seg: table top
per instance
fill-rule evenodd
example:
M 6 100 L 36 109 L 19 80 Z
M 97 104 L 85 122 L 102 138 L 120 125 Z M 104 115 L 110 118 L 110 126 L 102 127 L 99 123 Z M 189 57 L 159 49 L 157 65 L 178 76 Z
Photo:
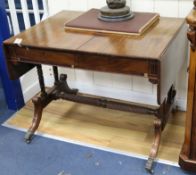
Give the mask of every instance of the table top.
M 141 36 L 134 36 L 106 34 L 102 34 L 97 32 L 75 32 L 65 31 L 64 26 L 65 23 L 79 16 L 83 12 L 69 11 L 63 11 L 47 19 L 25 31 L 5 41 L 4 44 L 12 45 L 17 38 L 22 39 L 21 46 L 31 47 L 36 48 L 43 48 L 65 51 L 71 51 L 81 53 L 81 52 L 88 53 L 115 56 L 126 57 L 130 58 L 153 59 L 160 60 L 173 39 L 184 24 L 186 20 L 177 18 L 160 18 L 159 22 L 152 27 Z

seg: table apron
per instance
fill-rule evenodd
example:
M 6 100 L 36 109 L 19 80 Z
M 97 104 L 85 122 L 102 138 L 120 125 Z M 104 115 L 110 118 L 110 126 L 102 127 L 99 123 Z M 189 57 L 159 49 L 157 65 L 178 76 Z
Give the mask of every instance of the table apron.
M 103 72 L 118 73 L 144 76 L 150 79 L 152 76 L 154 80 L 159 78 L 158 66 L 159 68 L 159 62 L 155 60 L 156 61 L 145 59 L 127 58 L 108 55 L 99 55 L 91 53 L 80 53 L 56 50 L 41 49 L 26 47 L 20 47 L 15 45 L 6 47 L 7 52 L 9 52 L 8 61 L 15 63 L 19 63 L 42 64 L 53 65 L 65 67 L 69 67 L 82 69 L 89 70 L 99 71 Z

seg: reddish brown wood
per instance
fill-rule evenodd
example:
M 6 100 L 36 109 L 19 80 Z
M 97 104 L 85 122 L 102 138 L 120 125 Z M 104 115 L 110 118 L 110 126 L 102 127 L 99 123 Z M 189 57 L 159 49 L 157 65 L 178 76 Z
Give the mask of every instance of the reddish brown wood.
M 190 152 L 190 156 L 191 160 L 195 160 L 196 162 L 196 95 L 195 97 L 196 93 L 196 87 L 195 85 L 194 94 L 193 108 L 192 119 L 192 124 L 191 137 Z M 196 81 L 195 82 L 196 84 Z
M 152 173 L 153 169 L 153 164 L 156 157 L 158 153 L 160 142 L 162 130 L 163 130 L 165 126 L 170 112 L 172 108 L 175 95 L 175 91 L 172 87 L 170 90 L 167 97 L 167 102 L 166 99 L 162 105 L 158 108 L 151 106 L 143 106 L 138 104 L 121 102 L 113 99 L 109 99 L 104 97 L 97 97 L 89 96 L 85 94 L 78 93 L 78 89 L 70 89 L 67 83 L 67 75 L 61 74 L 60 79 L 51 90 L 44 95 L 43 94 L 39 97 L 33 100 L 35 112 L 31 127 L 29 129 L 25 137 L 25 142 L 30 143 L 34 134 L 34 133 L 39 126 L 41 119 L 43 109 L 53 100 L 62 99 L 71 101 L 76 102 L 92 105 L 113 109 L 132 112 L 141 113 L 153 114 L 157 117 L 154 122 L 155 136 L 148 160 L 146 164 L 146 170 Z
M 120 103 L 110 99 L 85 96 L 84 94 L 80 94 L 76 89 L 70 89 L 66 80 L 66 75 L 61 75 L 59 81 L 57 68 L 53 66 L 55 82 L 55 85 L 49 92 L 45 91 L 44 83 L 41 70 L 38 65 L 38 71 L 42 95 L 36 100 L 34 100 L 35 108 L 35 112 L 33 121 L 25 140 L 30 141 L 40 122 L 42 110 L 53 100 L 60 98 L 114 109 L 154 114 L 157 118 L 155 121 L 155 136 L 154 143 L 151 149 L 150 157 L 146 167 L 148 171 L 152 170 L 153 162 L 157 155 L 161 136 L 161 132 L 164 128 L 167 122 L 168 117 L 171 110 L 175 94 L 172 86 L 175 80 L 178 72 L 186 58 L 186 42 L 182 42 L 186 36 L 184 35 L 186 28 L 185 23 L 183 19 L 169 18 L 160 18 L 160 21 L 140 36 L 110 35 L 106 35 L 94 32 L 68 32 L 63 29 L 64 23 L 82 14 L 78 12 L 64 11 L 46 20 L 22 33 L 7 40 L 4 44 L 8 67 L 9 72 L 12 79 L 18 78 L 36 65 L 45 64 L 56 66 L 82 68 L 80 69 L 127 74 L 132 74 L 148 78 L 150 82 L 157 85 L 157 105 L 153 106 L 144 106 L 140 104 L 128 104 Z M 15 38 L 19 38 L 23 41 L 18 45 L 14 44 Z M 175 68 L 173 65 L 175 62 Z
M 127 74 L 132 74 L 145 76 L 144 75 L 146 72 L 148 75 L 148 60 L 143 59 L 130 59 L 132 60 L 125 58 L 115 58 L 111 56 L 91 56 L 87 54 L 80 54 L 76 62 L 75 68 L 80 68 L 90 70 L 102 71 L 107 72 L 111 72 Z
M 24 63 L 18 62 L 18 60 L 16 56 L 14 47 L 10 46 L 6 46 L 5 48 L 4 46 L 4 52 L 7 59 L 6 58 L 7 66 L 7 67 L 9 71 L 9 75 L 12 80 L 18 79 L 21 75 L 23 75 L 27 72 L 35 67 L 35 65 L 31 64 Z M 9 60 L 13 59 L 12 60 L 12 61 Z
M 142 60 L 144 59 L 149 60 L 161 60 L 164 53 L 170 45 L 174 37 L 184 25 L 184 21 L 181 19 L 176 19 L 160 18 L 160 21 L 143 35 L 139 37 L 134 36 L 112 35 L 102 35 L 95 32 L 83 33 L 77 32 L 79 33 L 65 32 L 62 25 L 81 14 L 80 12 L 64 11 L 50 18 L 22 33 L 4 42 L 5 49 L 7 55 L 8 65 L 12 65 L 15 62 L 19 62 L 32 63 L 38 64 L 41 63 L 55 65 L 53 64 L 70 67 L 74 65 L 75 55 L 79 55 L 82 53 L 87 53 L 91 56 L 107 56 L 114 57 L 116 60 L 122 58 Z M 28 66 L 21 72 L 17 66 L 13 72 L 14 66 L 8 66 L 12 79 L 17 78 L 29 70 Z M 22 42 L 19 46 L 13 43 L 16 38 L 21 38 Z
M 187 35 L 189 40 L 191 44 L 190 55 L 189 78 L 188 96 L 186 120 L 185 137 L 184 143 L 181 151 L 179 159 L 179 163 L 182 168 L 186 170 L 192 171 L 196 171 L 196 50 L 195 52 L 196 46 L 196 12 L 195 8 L 196 4 L 196 1 L 194 1 L 194 8 L 190 13 L 187 18 L 187 22 L 189 25 L 189 29 Z
M 196 132 L 196 125 L 195 121 L 196 115 L 195 111 L 196 107 L 196 96 L 195 98 L 196 91 L 195 93 L 196 87 L 196 80 L 195 82 L 196 74 L 196 52 L 191 49 L 190 54 L 191 55 L 190 59 L 189 78 L 188 96 L 187 99 L 188 100 L 187 105 L 186 123 L 185 128 L 185 138 L 184 142 L 180 155 L 179 159 L 179 163 L 182 168 L 186 170 L 192 171 L 196 171 L 196 151 L 195 153 L 196 147 L 196 140 L 195 136 Z
M 146 164 L 146 169 L 150 172 L 152 173 L 153 171 L 152 167 L 153 165 L 154 160 L 156 157 L 158 153 L 161 137 L 162 132 L 164 129 L 166 125 L 170 114 L 173 108 L 174 100 L 176 95 L 176 91 L 174 87 L 175 86 L 172 86 L 169 91 L 167 96 L 167 100 L 165 99 L 166 100 L 162 103 L 157 112 L 155 115 L 158 118 L 155 118 L 154 123 L 154 127 L 155 135 L 151 150 L 150 149 L 150 154 L 148 160 Z
M 195 50 L 196 44 L 196 31 L 194 27 L 190 26 L 188 32 L 187 31 L 187 36 L 190 42 L 190 47 L 191 45 L 192 50 Z
M 30 143 L 32 139 L 35 132 L 39 126 L 42 116 L 43 109 L 53 100 L 55 100 L 54 92 L 55 92 L 56 87 L 51 88 L 47 93 L 43 95 L 43 94 L 37 97 L 34 97 L 32 100 L 32 101 L 34 105 L 34 114 L 31 126 L 30 127 L 25 136 L 25 141 L 28 143 Z
M 43 107 L 42 108 L 43 99 L 40 98 L 42 97 L 37 97 L 39 98 L 35 98 L 32 100 L 34 105 L 34 115 L 31 126 L 30 127 L 25 136 L 25 139 L 26 143 L 30 143 L 34 134 L 34 133 L 37 129 L 38 128 L 42 117 Z
M 162 127 L 162 123 L 161 119 L 155 119 L 154 123 L 155 137 L 154 141 L 153 142 L 152 147 L 150 151 L 150 154 L 148 160 L 146 164 L 146 168 L 150 173 L 154 173 L 153 172 L 152 168 L 154 160 L 156 158 L 158 151 L 160 143 L 161 137 Z
M 115 100 L 111 98 L 101 97 L 90 95 L 92 96 L 90 96 L 86 94 L 80 93 L 79 94 L 77 90 L 71 89 L 68 87 L 66 79 L 66 75 L 62 74 L 61 75 L 61 79 L 59 84 L 57 88 L 56 87 L 56 91 L 55 95 L 57 99 L 61 98 L 62 99 L 80 103 L 97 106 L 106 108 L 119 110 L 131 112 L 148 114 L 152 114 L 157 115 L 158 113 L 158 108 L 156 108 L 152 106 L 148 105 L 150 106 L 141 105 L 133 103 L 130 103 L 118 100 Z M 66 84 L 66 87 L 63 85 Z

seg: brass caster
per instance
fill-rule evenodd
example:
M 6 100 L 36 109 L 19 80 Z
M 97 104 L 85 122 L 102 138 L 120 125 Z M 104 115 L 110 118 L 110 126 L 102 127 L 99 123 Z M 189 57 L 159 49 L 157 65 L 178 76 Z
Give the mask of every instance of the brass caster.
M 145 169 L 151 174 L 155 173 L 154 172 L 154 170 L 152 169 L 154 161 L 154 159 L 152 158 L 148 158 L 147 162 L 146 163 Z
M 34 134 L 30 131 L 28 131 L 25 135 L 24 139 L 27 144 L 30 144 L 32 140 Z

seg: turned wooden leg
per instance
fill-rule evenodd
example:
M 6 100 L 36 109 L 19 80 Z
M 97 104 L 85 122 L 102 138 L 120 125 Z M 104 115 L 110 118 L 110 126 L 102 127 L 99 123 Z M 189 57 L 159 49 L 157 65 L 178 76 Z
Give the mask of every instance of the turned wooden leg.
M 57 66 L 53 66 L 53 71 L 55 83 L 53 84 L 57 85 L 59 81 L 58 72 L 58 67 Z
M 158 152 L 159 147 L 161 138 L 162 127 L 162 123 L 160 119 L 155 119 L 154 124 L 155 136 L 152 146 L 148 160 L 147 159 L 146 167 L 145 167 L 148 172 L 153 173 L 153 164 Z
M 35 66 L 37 67 L 37 71 L 39 82 L 40 87 L 41 91 L 41 96 L 43 96 L 48 95 L 46 93 L 44 79 L 43 75 L 42 66 L 40 65 Z

